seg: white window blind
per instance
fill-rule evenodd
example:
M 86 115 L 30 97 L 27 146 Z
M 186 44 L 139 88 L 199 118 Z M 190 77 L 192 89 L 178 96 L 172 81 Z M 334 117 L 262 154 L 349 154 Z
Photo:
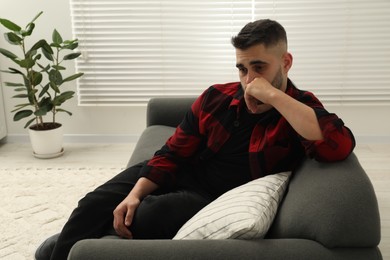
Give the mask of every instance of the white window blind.
M 235 54 L 229 40 L 249 21 L 264 18 L 270 18 L 278 21 L 286 28 L 289 40 L 289 48 L 294 57 L 294 64 L 289 76 L 300 88 L 313 91 L 324 103 L 348 105 L 390 104 L 390 18 L 390 2 L 386 0 L 330 0 L 324 1 L 314 0 L 308 1 L 206 0 L 189 1 L 185 0 L 138 1 L 133 0 L 71 0 L 71 4 L 74 34 L 80 41 L 80 50 L 83 54 L 82 58 L 77 60 L 77 70 L 86 73 L 78 82 L 79 105 L 134 105 L 145 104 L 151 97 L 162 96 L 197 95 L 212 84 L 238 80 L 235 64 Z

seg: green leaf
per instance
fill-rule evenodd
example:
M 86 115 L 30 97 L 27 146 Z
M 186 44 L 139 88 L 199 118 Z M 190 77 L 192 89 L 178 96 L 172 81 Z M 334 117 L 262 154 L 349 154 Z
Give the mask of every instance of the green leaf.
M 26 26 L 26 30 L 23 30 L 21 35 L 24 37 L 29 36 L 31 35 L 35 27 L 35 24 L 34 23 L 30 23 Z
M 43 77 L 41 73 L 40 72 L 32 71 L 31 70 L 30 76 L 29 74 L 31 82 L 33 86 L 35 86 L 39 85 L 42 81 Z
M 64 112 L 68 114 L 70 116 L 72 116 L 72 113 L 69 111 L 62 109 L 56 109 L 57 112 Z
M 39 54 L 34 57 L 34 61 L 36 61 L 40 59 L 41 59 L 42 56 L 43 55 Z
M 32 89 L 31 83 L 30 82 L 28 78 L 26 77 L 28 76 L 23 75 L 24 84 L 28 90 L 29 91 L 33 90 Z
M 25 107 L 30 106 L 30 104 L 21 104 L 14 106 L 17 108 L 13 110 L 10 112 L 15 112 Z
M 47 93 L 48 90 L 50 86 L 50 84 L 46 84 L 42 89 L 39 95 L 39 99 L 40 98 Z
M 26 91 L 26 88 L 15 88 L 14 91 L 18 92 L 25 91 Z
M 35 116 L 34 118 L 33 118 L 27 122 L 25 126 L 23 127 L 26 128 L 30 125 L 30 124 L 36 120 Z
M 51 88 L 57 93 L 60 93 L 60 91 L 58 87 L 54 82 L 51 82 L 49 83 Z
M 68 49 L 73 50 L 77 48 L 78 46 L 78 42 L 71 42 L 73 43 L 69 43 L 64 46 L 64 49 Z M 76 39 L 75 41 L 77 41 Z
M 54 54 L 53 49 L 52 51 L 51 45 L 48 44 L 46 40 L 42 46 L 42 49 L 51 54 L 52 55 Z
M 15 74 L 13 71 L 1 70 L 0 71 L 1 72 L 6 73 L 10 73 Z
M 33 59 L 36 54 L 37 56 L 37 50 L 31 50 L 25 54 L 25 59 L 28 58 L 29 58 Z
M 28 99 L 30 103 L 30 104 L 34 104 L 34 102 L 35 94 L 39 91 L 36 89 L 32 89 L 28 91 Z
M 66 68 L 62 66 L 57 65 L 53 65 L 52 67 L 57 70 L 66 70 Z
M 34 44 L 26 54 L 26 56 L 29 56 L 27 57 L 34 55 L 38 49 L 42 48 L 45 44 L 45 43 L 47 44 L 45 40 L 42 39 L 40 40 Z
M 39 91 L 36 89 L 32 89 L 30 90 L 29 90 L 28 94 L 30 95 L 34 95 Z
M 59 33 L 55 28 L 52 34 L 52 39 L 53 43 L 58 44 L 64 43 L 63 42 L 63 40 L 60 34 Z
M 53 105 L 51 99 L 52 98 L 46 97 L 41 100 L 38 105 L 39 109 L 33 114 L 36 116 L 43 116 L 47 114 L 47 112 L 51 111 L 53 107 Z
M 41 72 L 46 72 L 47 74 L 50 68 L 50 64 L 49 64 L 45 67 L 44 68 L 41 64 L 37 63 L 40 68 L 42 69 Z
M 29 58 L 25 59 L 20 61 L 20 66 L 24 68 L 28 68 L 27 69 L 31 68 L 35 65 L 35 61 L 33 59 Z
M 21 74 L 19 75 L 25 76 L 22 72 L 14 68 L 9 68 L 10 72 L 10 73 L 17 74 Z
M 77 52 L 79 53 L 72 53 L 64 56 L 63 59 L 66 60 L 70 60 L 78 58 L 81 54 L 82 53 Z
M 62 93 L 61 96 L 66 98 L 67 99 L 72 98 L 75 93 L 74 91 L 66 91 Z
M 61 45 L 56 43 L 51 43 L 50 46 L 53 47 L 57 48 L 61 48 Z
M 16 34 L 12 32 L 7 32 L 9 33 L 5 33 L 5 38 L 10 44 L 15 45 L 21 45 L 23 40 L 22 38 L 21 38 Z
M 11 59 L 16 59 L 17 57 L 16 55 L 9 51 L 4 49 L 0 48 L 0 53 L 7 57 Z
M 79 73 L 75 74 L 64 79 L 63 82 L 68 82 L 76 79 L 84 75 L 84 73 Z
M 16 121 L 18 121 L 24 118 L 31 116 L 33 113 L 33 111 L 31 110 L 22 110 L 18 112 L 14 115 L 14 116 L 13 120 Z
M 51 53 L 50 53 L 44 48 L 40 49 L 42 50 L 42 52 L 47 59 L 51 61 L 54 61 L 54 59 Z M 50 49 L 51 51 L 51 48 Z
M 18 58 L 16 59 L 12 59 L 13 63 L 14 61 L 19 67 L 20 65 L 20 59 Z
M 19 67 L 20 65 L 20 60 L 18 59 L 14 59 L 11 61 L 15 62 Z
M 28 95 L 26 94 L 20 94 L 13 96 L 13 98 L 28 98 Z
M 58 96 L 53 100 L 53 104 L 56 106 L 59 106 L 67 100 L 73 98 L 73 97 L 75 93 L 74 91 L 67 91 L 62 93 L 60 93 L 62 94 Z
M 41 99 L 38 105 L 44 107 L 48 105 L 49 104 L 51 104 L 51 99 L 48 97 L 44 97 L 46 98 Z
M 33 113 L 35 114 L 33 115 L 38 116 L 45 116 L 46 115 L 48 111 L 45 109 L 39 109 Z
M 0 23 L 5 27 L 10 30 L 15 32 L 19 32 L 21 29 L 21 27 L 14 23 L 6 19 L 0 19 Z
M 43 12 L 44 11 L 42 11 L 38 13 L 33 19 L 30 23 L 34 23 L 39 17 Z
M 61 85 L 63 82 L 62 74 L 58 71 L 53 69 L 49 72 L 49 78 L 50 82 L 52 82 L 57 85 Z
M 77 41 L 77 39 L 73 39 L 75 40 L 66 40 L 63 42 L 65 46 L 68 45 L 69 45 Z
M 21 83 L 19 83 L 5 82 L 4 81 L 5 86 L 14 87 L 20 87 L 25 85 Z

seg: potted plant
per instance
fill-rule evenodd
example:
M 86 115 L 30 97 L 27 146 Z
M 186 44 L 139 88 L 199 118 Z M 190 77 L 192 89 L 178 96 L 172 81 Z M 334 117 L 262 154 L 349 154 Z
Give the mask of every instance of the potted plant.
M 52 34 L 52 42 L 49 44 L 45 39 L 41 39 L 27 47 L 27 40 L 32 34 L 35 28 L 35 22 L 42 13 L 41 11 L 24 29 L 9 20 L 0 18 L 0 23 L 9 31 L 4 34 L 6 41 L 12 45 L 20 47 L 21 56 L 15 55 L 12 51 L 0 48 L 0 53 L 14 62 L 17 68 L 11 67 L 7 70 L 2 72 L 14 74 L 20 76 L 20 81 L 14 82 L 4 82 L 4 85 L 13 88 L 16 94 L 13 98 L 25 100 L 15 106 L 13 120 L 18 121 L 22 119 L 28 119 L 25 125 L 25 128 L 29 127 L 30 138 L 35 156 L 41 158 L 50 158 L 59 156 L 63 153 L 62 140 L 62 125 L 56 121 L 56 117 L 57 113 L 66 113 L 72 116 L 72 113 L 64 109 L 60 108 L 63 103 L 73 97 L 75 93 L 74 91 L 62 91 L 61 88 L 64 83 L 72 81 L 82 76 L 84 73 L 78 73 L 65 77 L 63 74 L 66 69 L 64 62 L 75 59 L 80 56 L 80 53 L 72 51 L 78 47 L 78 40 L 63 40 L 59 32 L 55 28 Z M 50 120 L 44 121 L 48 116 Z

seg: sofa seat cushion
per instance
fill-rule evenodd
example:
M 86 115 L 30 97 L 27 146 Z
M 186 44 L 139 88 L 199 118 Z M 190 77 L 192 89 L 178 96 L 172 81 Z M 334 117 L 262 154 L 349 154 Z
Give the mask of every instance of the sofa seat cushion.
M 368 260 L 382 259 L 378 248 L 342 248 L 330 250 L 315 241 L 300 239 L 278 239 L 244 240 L 233 239 L 223 240 L 139 240 L 117 239 L 88 239 L 77 242 L 73 247 L 69 255 L 69 260 L 83 260 L 87 259 L 102 260 L 112 259 L 119 260 L 177 260 L 190 259 L 235 260 L 240 259 L 263 260 L 300 260 L 304 259 L 327 260 Z

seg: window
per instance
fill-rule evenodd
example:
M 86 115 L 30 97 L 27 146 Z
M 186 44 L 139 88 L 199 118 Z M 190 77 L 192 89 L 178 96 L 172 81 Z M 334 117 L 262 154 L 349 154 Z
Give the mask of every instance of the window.
M 279 21 L 287 30 L 289 41 L 289 48 L 294 57 L 294 64 L 289 76 L 299 88 L 313 91 L 326 104 L 390 104 L 390 18 L 390 2 L 386 0 L 360 1 L 339 0 L 321 1 L 255 1 L 200 0 L 194 1 L 172 0 L 150 1 L 122 0 L 71 0 L 74 36 L 79 39 L 83 57 L 77 60 L 77 69 L 85 73 L 84 77 L 79 80 L 78 92 L 80 105 L 144 105 L 151 97 L 160 96 L 198 95 L 210 85 L 238 80 L 235 64 L 234 48 L 230 45 L 230 39 L 249 21 L 264 18 L 270 18 Z

